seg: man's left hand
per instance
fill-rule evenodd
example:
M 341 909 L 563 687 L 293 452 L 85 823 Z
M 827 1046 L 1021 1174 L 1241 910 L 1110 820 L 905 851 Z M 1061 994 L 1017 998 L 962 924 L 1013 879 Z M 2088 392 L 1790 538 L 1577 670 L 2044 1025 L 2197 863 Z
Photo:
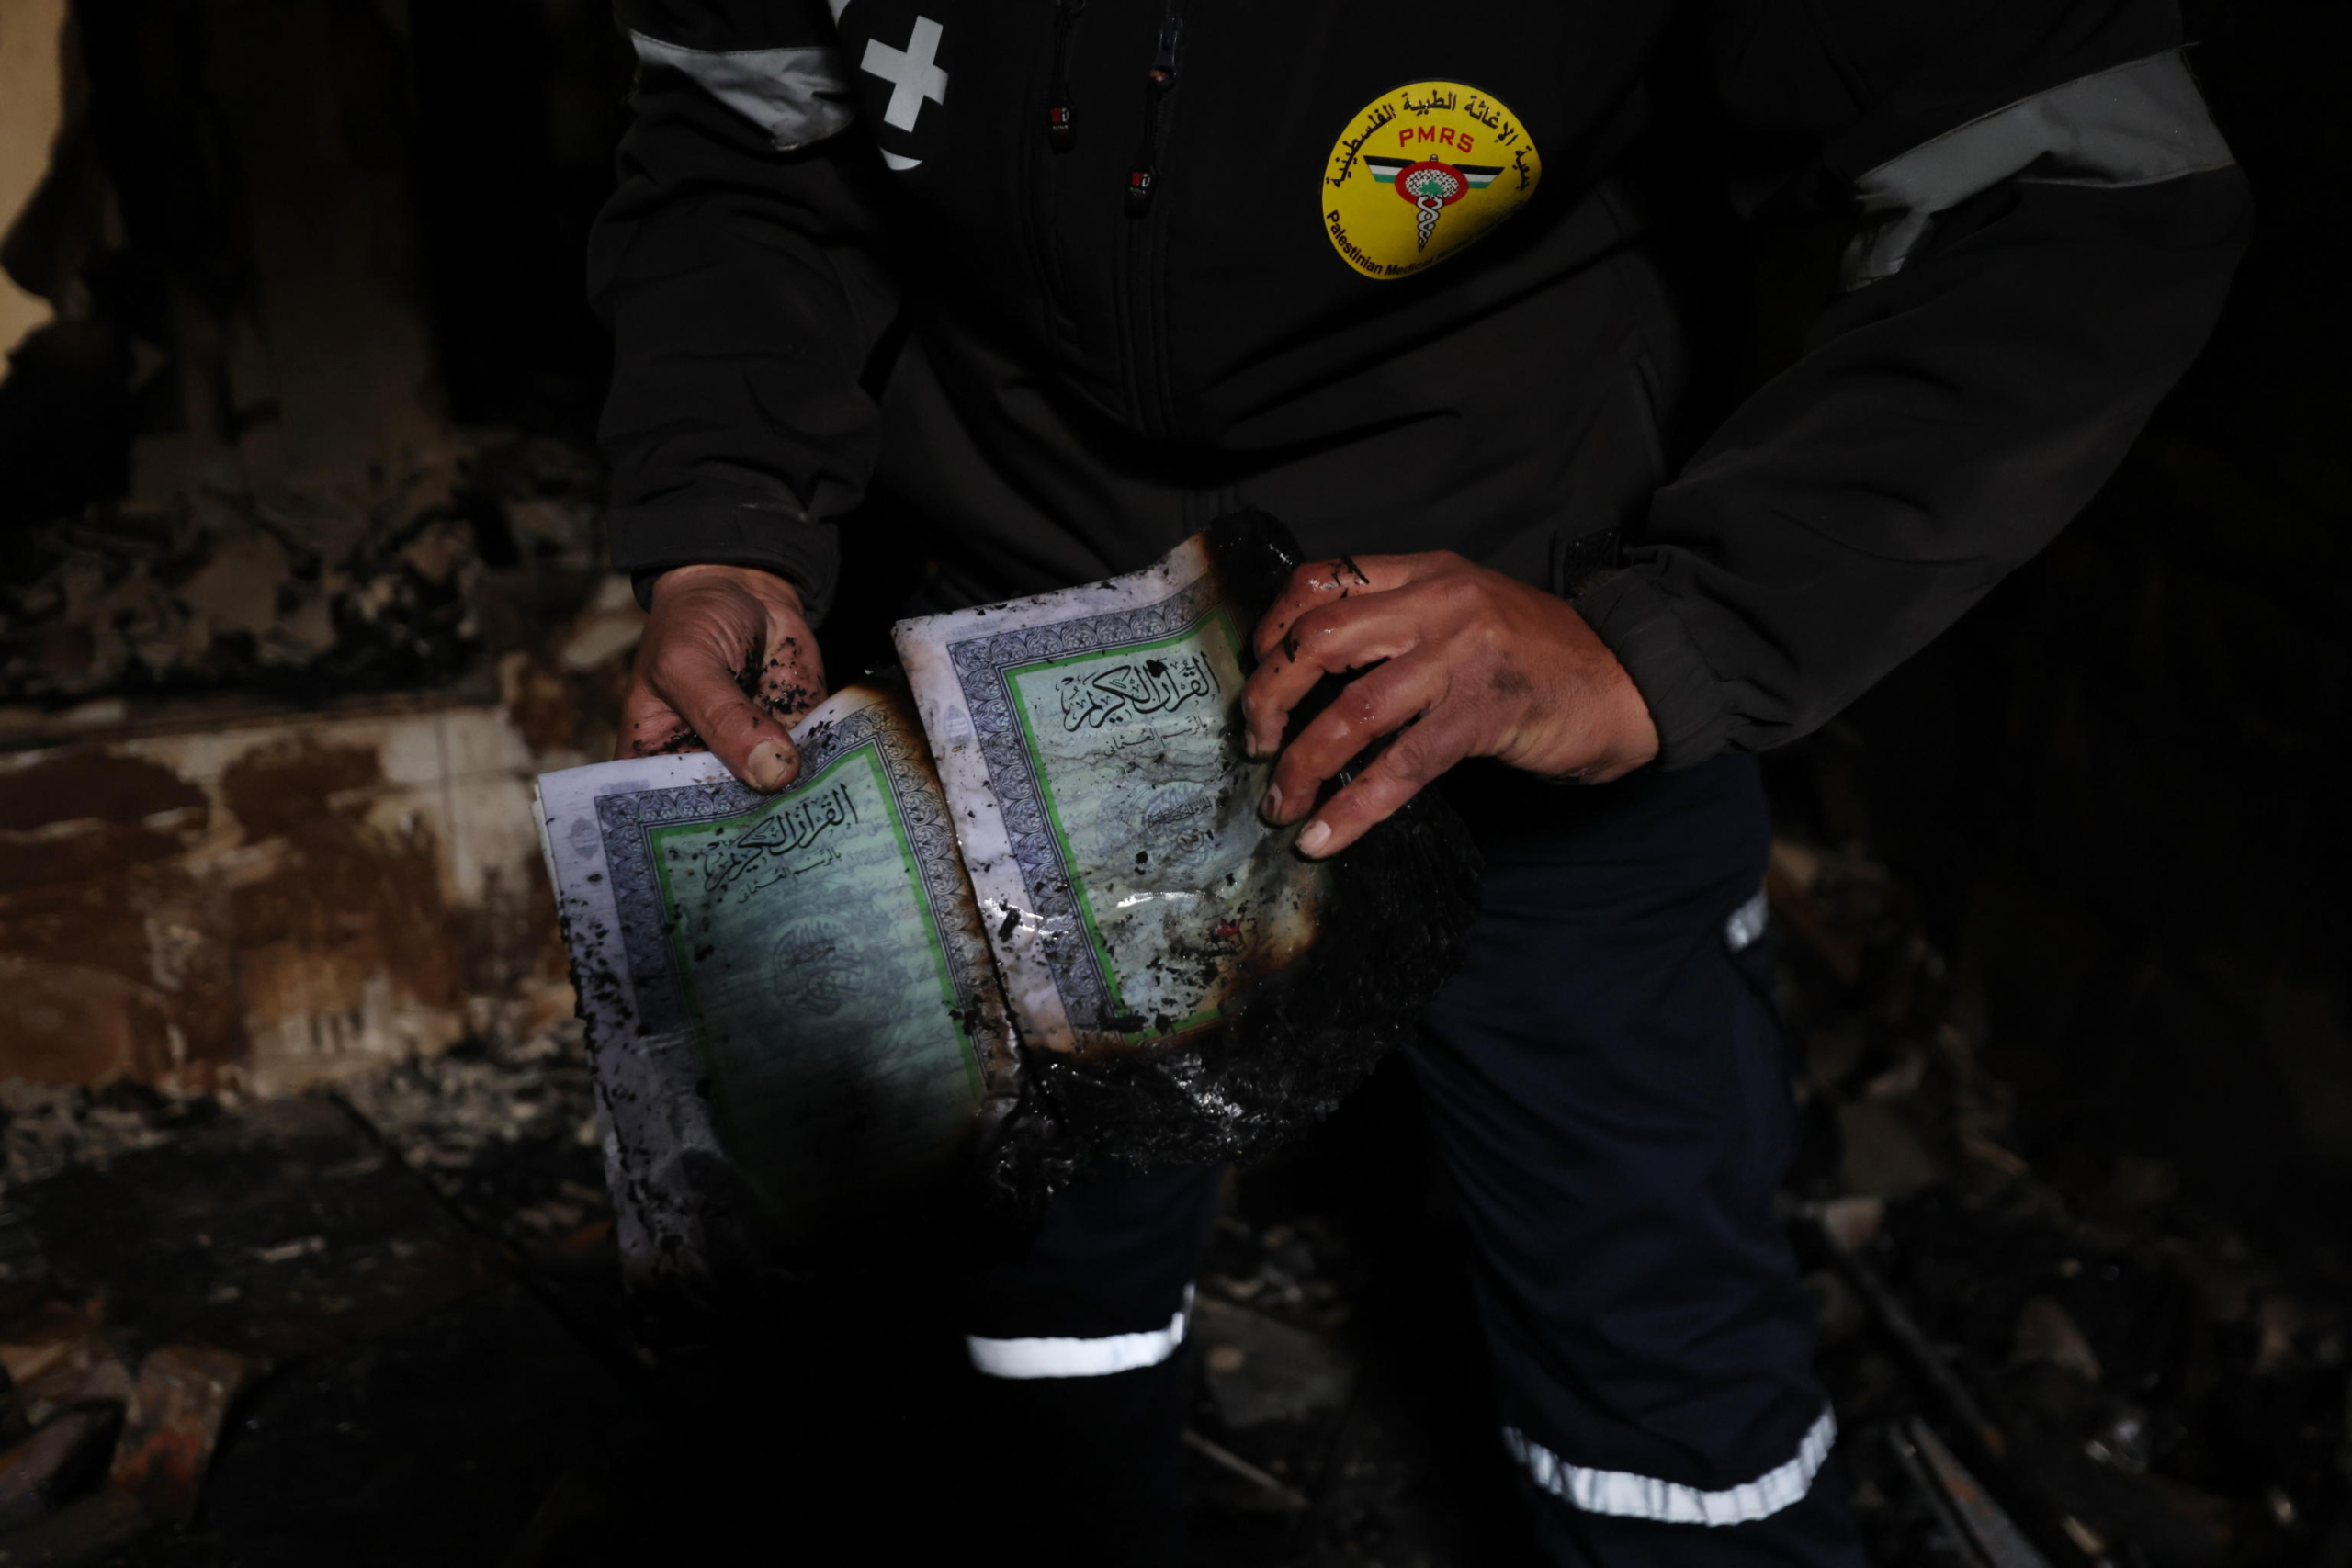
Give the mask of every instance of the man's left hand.
M 1567 602 L 1446 551 L 1348 558 L 1303 565 L 1262 618 L 1254 636 L 1259 663 L 1242 695 L 1251 756 L 1262 758 L 1282 750 L 1263 807 L 1269 821 L 1291 823 L 1312 810 L 1324 784 L 1377 738 L 1395 735 L 1385 750 L 1317 811 L 1298 840 L 1299 851 L 1317 859 L 1347 847 L 1453 765 L 1469 756 L 1489 756 L 1532 773 L 1589 784 L 1615 779 L 1656 757 L 1659 742 L 1646 706 L 1621 663 Z M 1291 710 L 1320 678 L 1362 671 L 1284 749 L 1280 746 Z

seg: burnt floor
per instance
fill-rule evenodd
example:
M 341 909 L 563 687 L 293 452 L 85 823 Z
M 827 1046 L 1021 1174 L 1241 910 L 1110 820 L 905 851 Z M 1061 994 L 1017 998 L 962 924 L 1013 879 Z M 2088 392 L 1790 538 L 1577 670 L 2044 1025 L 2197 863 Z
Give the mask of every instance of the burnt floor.
M 650 1361 L 630 1341 L 577 1050 L 547 1042 L 504 1057 L 469 1051 L 322 1094 L 243 1109 L 15 1087 L 6 1101 L 9 1189 L 0 1220 L 0 1348 L 27 1379 L 6 1397 L 6 1443 L 74 1396 L 69 1371 L 38 1342 L 95 1323 L 90 1357 L 134 1369 L 163 1345 L 213 1346 L 244 1357 L 255 1374 L 230 1408 L 190 1519 L 133 1533 L 59 1488 L 47 1519 L 0 1536 L 0 1564 L 537 1564 L 798 1558 L 838 1541 L 887 1560 L 915 1539 L 984 1562 L 1019 1526 L 986 1503 L 988 1470 L 1019 1455 L 943 1452 L 952 1342 L 915 1331 L 922 1309 L 854 1292 L 809 1299 L 719 1351 Z M 1921 1445 L 1941 1443 L 2052 1566 L 2348 1565 L 2345 1279 L 2330 1241 L 2257 1243 L 2157 1162 L 2121 1158 L 2030 1162 L 2012 1149 L 2013 1095 L 1982 1067 L 1969 1022 L 1883 874 L 1867 864 L 1783 853 L 1775 884 L 1808 1135 L 1787 1209 L 1824 1327 L 1820 1368 L 1839 1409 L 1841 1472 L 1881 1563 L 1988 1562 Z M 1186 1471 L 1194 1562 L 1246 1568 L 1512 1564 L 1524 1551 L 1466 1296 L 1462 1240 L 1404 1074 L 1392 1065 L 1307 1143 L 1235 1179 L 1200 1281 Z

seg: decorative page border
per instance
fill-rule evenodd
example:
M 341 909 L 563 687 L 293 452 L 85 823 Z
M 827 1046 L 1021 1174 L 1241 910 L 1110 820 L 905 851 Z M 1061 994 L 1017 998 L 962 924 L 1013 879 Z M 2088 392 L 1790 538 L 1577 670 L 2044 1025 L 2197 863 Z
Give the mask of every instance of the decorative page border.
M 942 946 L 958 1009 L 971 1018 L 991 992 L 990 962 L 985 942 L 977 934 L 959 849 L 943 795 L 924 784 L 931 761 L 919 738 L 891 721 L 895 704 L 884 699 L 803 735 L 802 774 L 812 778 L 861 749 L 872 748 L 913 852 L 930 919 Z M 643 1034 L 694 1031 L 664 916 L 652 841 L 655 829 L 727 820 L 793 796 L 763 795 L 731 777 L 707 784 L 622 792 L 595 797 L 594 807 L 607 855 L 607 868 Z M 968 1028 L 961 1032 L 972 1071 L 985 1084 L 989 1068 L 982 1037 Z
M 946 645 L 996 798 L 1010 848 L 1033 909 L 1050 930 L 1085 931 L 1072 887 L 1072 875 L 1046 812 L 1035 759 L 1023 743 L 1010 672 L 1024 665 L 1192 634 L 1224 606 L 1225 596 L 1216 573 L 1209 573 L 1165 599 L 1147 605 L 1008 630 Z M 1044 943 L 1041 956 L 1074 1030 L 1111 1029 L 1110 988 L 1090 941 Z

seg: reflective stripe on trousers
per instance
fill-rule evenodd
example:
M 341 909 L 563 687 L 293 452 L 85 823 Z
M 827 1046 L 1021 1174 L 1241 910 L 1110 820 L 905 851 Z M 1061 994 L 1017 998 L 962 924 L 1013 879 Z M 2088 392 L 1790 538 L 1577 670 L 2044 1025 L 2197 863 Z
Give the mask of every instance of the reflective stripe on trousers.
M 967 1336 L 967 1345 L 975 1370 L 987 1376 L 1016 1380 L 1107 1376 L 1160 1364 L 1172 1356 L 1184 1340 L 1193 1303 L 1193 1289 L 1187 1286 L 1182 1304 L 1164 1328 L 1092 1337 L 1057 1337 L 999 1338 Z
M 1834 1444 L 1837 1427 L 1832 1413 L 1824 1409 L 1790 1460 L 1749 1483 L 1721 1490 L 1709 1491 L 1633 1473 L 1574 1466 L 1510 1427 L 1503 1430 L 1504 1445 L 1541 1489 L 1586 1512 L 1668 1523 L 1718 1526 L 1747 1523 L 1768 1517 L 1804 1498 Z

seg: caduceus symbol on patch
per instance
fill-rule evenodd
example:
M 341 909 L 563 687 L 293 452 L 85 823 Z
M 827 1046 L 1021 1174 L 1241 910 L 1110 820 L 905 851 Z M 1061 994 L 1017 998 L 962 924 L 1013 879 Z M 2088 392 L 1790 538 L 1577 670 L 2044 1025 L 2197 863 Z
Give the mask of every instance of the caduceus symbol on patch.
M 1503 170 L 1501 166 L 1453 164 L 1434 159 L 1416 161 L 1367 154 L 1363 160 L 1378 183 L 1393 186 L 1400 197 L 1416 209 L 1417 249 L 1425 251 L 1443 209 L 1460 200 L 1472 190 L 1486 188 Z

